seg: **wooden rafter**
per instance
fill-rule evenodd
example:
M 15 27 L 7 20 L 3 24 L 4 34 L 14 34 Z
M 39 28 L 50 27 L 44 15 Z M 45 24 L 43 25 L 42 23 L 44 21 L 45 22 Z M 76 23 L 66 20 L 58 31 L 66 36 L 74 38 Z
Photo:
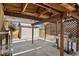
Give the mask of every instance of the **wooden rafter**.
M 55 11 L 53 12 L 57 12 L 52 9 L 44 6 L 40 4 L 34 3 L 36 5 L 40 7 L 44 8 L 48 11 L 51 10 L 51 12 Z
M 49 12 L 49 10 L 51 10 L 52 14 L 54 10 L 50 8 L 46 7 L 36 3 L 35 5 L 36 5 L 43 8 L 48 9 L 46 11 L 41 13 L 37 15 L 37 17 L 41 17 L 41 15 L 44 16 L 42 15 L 46 13 Z M 54 16 L 59 13 L 56 13 L 52 16 Z M 55 10 L 55 12 L 56 12 L 56 11 Z
M 50 9 L 48 8 L 36 3 L 32 3 L 40 7 L 47 9 Z
M 22 14 L 26 14 L 31 16 L 35 16 L 36 18 L 37 14 L 27 12 L 23 12 Z
M 44 14 L 48 12 L 48 10 L 45 11 L 41 13 L 40 13 L 39 17 Z
M 78 20 L 79 20 L 79 16 L 78 13 L 74 12 L 72 12 L 71 15 L 73 17 Z
M 23 13 L 25 11 L 28 5 L 28 3 L 26 3 L 22 11 Z
M 5 12 L 4 10 L 5 15 L 13 16 L 18 17 L 26 18 L 34 20 L 36 20 L 44 22 L 50 22 L 54 22 L 55 19 L 58 18 L 56 15 L 52 17 L 53 19 L 54 20 L 50 19 L 49 20 L 49 21 L 48 20 L 48 19 L 43 18 L 45 19 L 41 18 L 39 18 L 31 15 L 25 14 L 18 12 L 17 13 L 15 12 L 6 10 Z
M 25 6 L 23 4 L 21 9 L 21 13 L 19 9 L 21 8 L 17 6 L 19 8 L 15 9 L 16 6 L 14 7 L 9 6 L 9 7 L 14 8 L 13 10 L 11 9 L 11 15 L 12 13 L 20 14 L 22 17 L 25 17 L 24 15 L 28 15 L 30 18 L 34 17 L 34 19 L 46 19 L 46 20 L 43 20 L 47 22 L 47 21 L 50 22 L 50 21 L 53 21 L 53 17 L 56 17 L 57 18 L 58 17 L 57 14 L 60 14 L 61 16 L 62 8 L 64 10 L 63 12 L 65 13 L 67 13 L 64 11 L 69 10 L 63 6 L 61 6 L 61 4 L 55 4 L 55 5 L 54 4 L 46 4 L 46 3 L 42 3 L 41 5 L 40 3 L 35 3 L 35 4 L 33 3 L 32 4 L 36 5 L 36 6 L 39 6 L 39 9 L 40 7 L 46 10 L 44 11 L 39 13 L 30 13 L 30 12 L 24 12 L 27 7 L 28 3 L 25 4 Z M 46 15 L 47 12 L 49 12 L 49 9 L 53 13 L 54 12 L 54 14 L 52 15 L 52 17 L 50 17 L 49 15 Z M 72 16 L 76 18 L 79 19 L 78 15 L 77 15 L 76 11 L 75 13 L 72 13 Z M 4 11 L 5 11 L 5 13 L 10 12 L 10 9 L 7 9 L 7 10 L 5 9 Z M 7 4 L 4 4 L 4 8 L 7 7 Z M 48 21 L 47 19 L 52 19 Z M 55 7 L 55 5 L 59 7 Z M 54 5 L 54 7 L 51 6 Z M 69 7 L 70 5 L 68 4 Z M 16 10 L 16 12 L 14 12 Z M 10 13 L 8 13 L 9 15 Z M 18 15 L 15 15 L 18 16 Z M 6 11 L 8 11 L 6 12 Z M 76 15 L 74 16 L 74 15 Z M 27 18 L 27 16 L 26 17 Z M 33 16 L 31 17 L 31 16 Z M 54 19 L 56 19 L 54 18 Z M 17 5 L 17 4 L 16 4 Z M 6 5 L 6 6 L 5 5 Z M 71 5 L 72 6 L 72 5 Z M 24 6 L 24 7 L 23 6 Z M 22 8 L 23 8 L 23 9 Z M 58 8 L 58 9 L 57 9 Z M 15 10 L 14 9 L 15 9 Z M 19 11 L 18 10 L 19 10 Z M 54 11 L 55 11 L 55 12 Z M 59 12 L 59 13 L 58 13 Z
M 77 9 L 71 5 L 67 3 L 61 3 L 63 4 L 59 4 L 64 7 L 70 11 L 73 11 Z
M 23 16 L 21 17 L 26 17 L 27 19 L 27 15 L 31 18 L 33 19 L 34 18 L 35 19 L 46 19 L 46 20 L 43 21 L 46 21 L 46 23 L 48 18 L 49 19 L 50 16 L 46 15 L 44 15 L 48 12 L 49 12 L 50 9 L 53 14 L 53 9 L 52 11 L 51 9 L 40 5 L 40 7 L 45 8 L 43 9 L 47 9 L 45 11 L 38 14 L 39 13 L 36 13 L 24 12 L 27 7 L 28 4 L 24 4 L 26 5 L 23 7 L 23 11 L 22 8 L 23 5 L 21 5 L 21 12 L 19 11 L 11 10 L 13 9 L 9 10 L 11 9 L 4 10 L 6 15 L 7 14 L 8 14 L 13 15 L 14 13 L 14 16 L 18 16 L 20 15 L 20 17 Z M 54 12 L 54 15 L 52 17 L 52 18 L 55 17 L 56 14 Z M 16 9 L 18 10 L 20 8 Z M 49 20 L 52 21 L 54 20 Z M 36 5 L 36 4 L 35 3 L 35 5 Z M 10 7 L 11 7 L 11 6 L 10 5 Z M 9 13 L 7 13 L 7 12 L 8 12 Z M 19 15 L 17 15 L 17 14 L 18 14 Z M 48 21 L 48 22 L 49 22 L 50 21 Z M 12 13 L 13 13 L 13 14 L 12 14 Z M 33 17 L 33 18 L 32 18 L 32 17 Z M 41 20 L 41 21 L 42 21 L 42 20 Z
M 41 5 L 46 7 L 57 12 L 62 13 L 63 13 L 63 12 L 57 9 L 53 8 L 47 4 L 41 4 Z

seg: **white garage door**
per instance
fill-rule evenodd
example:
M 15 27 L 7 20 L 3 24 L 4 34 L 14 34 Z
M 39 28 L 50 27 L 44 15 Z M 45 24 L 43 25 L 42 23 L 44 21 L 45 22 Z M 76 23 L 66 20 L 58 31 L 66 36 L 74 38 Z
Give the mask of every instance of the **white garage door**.
M 32 37 L 32 28 L 22 28 L 22 32 L 21 37 L 23 39 L 31 39 Z M 39 28 L 35 28 L 34 31 L 34 35 L 35 39 L 37 37 L 39 37 Z

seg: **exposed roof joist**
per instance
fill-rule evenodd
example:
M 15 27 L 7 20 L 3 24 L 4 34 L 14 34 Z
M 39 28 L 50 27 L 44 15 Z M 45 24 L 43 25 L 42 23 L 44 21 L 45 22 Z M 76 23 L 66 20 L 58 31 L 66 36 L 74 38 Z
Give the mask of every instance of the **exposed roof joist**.
M 59 4 L 64 7 L 70 11 L 73 11 L 77 9 L 71 5 L 67 3 L 61 3 L 63 4 Z
M 14 10 L 16 6 L 18 6 L 18 4 L 15 5 L 15 7 L 13 7 L 6 4 L 6 6 L 4 5 L 4 8 L 6 8 L 6 6 L 12 7 L 13 9 L 10 8 L 10 9 L 7 8 L 7 10 L 6 9 L 4 11 L 6 15 L 16 16 L 16 17 L 23 17 L 23 18 L 28 18 L 34 20 L 42 21 L 42 22 L 55 22 L 60 20 L 56 20 L 56 19 L 60 19 L 61 15 L 64 13 L 67 18 L 67 11 L 69 11 L 68 8 L 66 6 L 69 6 L 72 7 L 72 9 L 75 8 L 72 5 L 66 4 L 66 5 L 62 6 L 62 3 L 61 4 L 57 4 L 55 3 L 54 5 L 53 3 L 50 4 L 49 3 L 31 3 L 34 4 L 34 6 L 39 6 L 39 8 L 42 8 L 46 10 L 42 12 L 42 11 L 40 13 L 36 13 L 36 12 L 33 13 L 28 11 L 29 10 L 29 7 L 31 8 L 32 11 L 32 9 L 30 5 L 30 3 L 28 7 L 28 3 L 22 5 L 21 11 L 18 11 L 18 9 L 20 9 L 20 6 L 19 7 L 17 7 L 17 11 L 14 12 Z M 76 18 L 79 19 L 79 18 L 77 14 L 76 15 L 74 13 L 72 13 L 72 17 L 75 17 Z M 50 13 L 52 13 L 52 15 L 50 16 Z M 13 5 L 12 3 L 11 5 Z M 35 8 L 36 10 L 37 8 Z M 25 6 L 23 7 L 23 6 Z M 22 9 L 22 8 L 24 8 Z M 26 11 L 26 10 L 28 10 Z M 34 9 L 33 9 L 34 10 Z M 40 10 L 40 9 L 39 9 Z
M 37 20 L 42 22 L 54 22 L 57 17 L 58 16 L 53 16 L 52 18 L 54 19 L 44 19 L 33 16 L 25 14 L 23 14 L 19 12 L 15 13 L 17 12 L 10 11 L 6 10 L 8 11 L 4 11 L 5 15 L 13 16 L 18 17 L 26 18 L 34 20 Z M 48 20 L 49 20 L 50 21 L 48 21 Z
M 71 16 L 76 19 L 79 20 L 79 14 L 73 12 L 72 14 L 71 12 Z
M 56 9 L 50 7 L 42 3 L 36 3 L 35 5 L 45 8 L 49 10 L 50 9 L 60 13 L 62 13 L 62 12 Z
M 28 3 L 26 3 L 22 11 L 23 13 L 25 11 L 28 5 Z

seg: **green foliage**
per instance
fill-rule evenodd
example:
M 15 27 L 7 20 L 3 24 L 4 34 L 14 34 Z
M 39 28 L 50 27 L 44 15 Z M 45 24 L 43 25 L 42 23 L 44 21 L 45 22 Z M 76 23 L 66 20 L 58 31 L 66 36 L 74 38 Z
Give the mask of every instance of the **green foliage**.
M 14 24 L 10 24 L 9 27 L 10 30 L 12 31 L 16 31 L 16 28 Z

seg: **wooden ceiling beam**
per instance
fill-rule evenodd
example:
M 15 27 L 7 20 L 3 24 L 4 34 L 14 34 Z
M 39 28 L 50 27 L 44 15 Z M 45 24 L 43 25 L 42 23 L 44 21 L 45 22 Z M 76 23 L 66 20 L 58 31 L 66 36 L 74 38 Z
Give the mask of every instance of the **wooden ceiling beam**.
M 41 13 L 38 15 L 39 17 L 44 14 L 48 12 L 49 12 L 49 9 L 51 13 L 52 11 L 52 14 L 54 10 L 52 10 L 52 9 L 41 5 L 36 3 L 32 3 L 40 7 L 47 9 L 46 11 Z M 57 14 L 56 12 L 55 16 Z
M 25 14 L 36 17 L 37 18 L 48 18 L 48 17 L 43 15 L 43 13 L 46 13 L 47 11 L 46 12 L 42 12 L 41 14 L 32 13 L 26 12 L 21 13 L 24 14 Z M 44 17 L 39 17 L 42 15 Z
M 21 14 L 26 14 L 31 16 L 35 16 L 36 17 L 38 15 L 34 13 L 24 12 Z
M 9 11 L 16 13 L 26 14 L 27 15 L 37 17 L 35 18 L 47 18 L 47 16 L 39 17 L 40 15 L 39 13 L 39 15 L 36 13 L 24 12 L 21 13 L 20 11 L 10 10 L 6 10 Z M 46 12 L 42 12 L 42 14 L 44 13 Z M 6 11 L 5 9 L 4 11 Z
M 49 18 L 46 16 L 43 15 L 44 14 L 50 10 L 47 10 L 45 12 L 41 12 L 42 13 L 36 14 L 36 13 L 29 13 L 29 12 L 24 12 L 28 4 L 25 4 L 25 5 L 22 11 L 22 8 L 21 9 L 22 12 L 21 12 L 22 14 L 26 14 L 31 16 L 35 16 L 36 18 Z M 15 11 L 16 13 L 18 13 L 18 11 L 12 10 L 11 11 Z M 9 11 L 9 9 L 8 10 Z M 22 6 L 21 6 L 22 7 Z M 17 9 L 18 10 L 18 9 Z M 19 11 L 20 12 L 20 11 Z M 42 16 L 41 16 L 42 15 Z
M 78 20 L 79 20 L 79 16 L 76 12 L 72 12 L 71 15 L 72 17 Z
M 44 18 L 48 16 L 38 17 L 41 15 L 46 14 L 44 13 L 49 12 L 50 9 L 53 13 L 54 10 L 45 6 L 43 6 L 39 4 L 35 4 L 38 5 L 39 5 L 41 6 L 39 7 L 43 7 L 45 9 L 46 7 L 47 10 L 46 11 L 39 14 L 34 13 L 24 12 L 27 7 L 28 3 L 27 5 L 26 3 L 22 11 L 20 12 L 21 11 L 17 12 L 19 11 L 14 11 L 7 9 L 9 10 L 4 10 L 5 14 L 8 15 L 19 17 L 21 17 L 31 19 L 40 21 L 45 22 L 55 22 L 56 20 L 57 19 L 58 19 L 60 15 L 58 14 L 56 14 L 50 17 L 50 15 L 48 18 Z
M 28 5 L 28 3 L 26 3 L 22 11 L 23 13 L 25 11 Z
M 41 5 L 49 9 L 56 11 L 56 12 L 63 13 L 62 11 L 56 9 L 51 7 L 46 4 L 42 3 L 39 3 L 39 5 Z
M 52 13 L 54 10 L 50 8 L 44 6 L 39 3 L 40 4 L 36 3 L 32 3 L 40 7 L 45 8 L 48 12 L 50 9 Z M 55 10 L 55 12 L 56 12 L 56 11 Z
M 4 11 L 5 15 L 13 16 L 18 17 L 26 18 L 34 20 L 37 20 L 43 22 L 52 22 L 50 23 L 54 22 L 55 22 L 55 21 L 58 17 L 58 15 L 56 15 L 52 16 L 52 20 L 51 18 L 44 19 L 46 18 L 42 19 L 44 18 L 40 18 L 33 16 L 25 14 L 23 14 L 19 12 L 15 13 L 17 12 L 10 11 L 6 10 L 8 11 Z
M 77 9 L 71 5 L 67 3 L 61 3 L 63 4 L 59 4 L 64 7 L 69 11 L 73 11 Z
M 75 13 L 71 12 L 71 16 L 77 19 L 79 19 L 79 17 L 77 13 L 78 12 L 73 12 Z M 69 11 L 72 11 L 76 9 L 72 6 L 68 4 L 65 5 L 69 6 L 69 8 L 66 8 L 65 9 Z M 71 8 L 73 9 L 71 10 L 69 10 L 70 7 Z M 65 12 L 64 11 L 64 13 L 65 13 Z
M 48 10 L 50 8 L 48 8 L 36 3 L 32 3 L 40 7 L 44 8 Z
M 29 15 L 18 12 L 14 12 L 9 10 L 10 11 L 7 10 L 3 12 L 5 13 L 5 15 L 13 16 L 18 17 L 26 18 L 31 19 L 37 19 L 33 16 Z
M 44 14 L 48 12 L 48 10 L 45 11 L 40 13 L 42 14 L 39 15 L 39 17 Z

